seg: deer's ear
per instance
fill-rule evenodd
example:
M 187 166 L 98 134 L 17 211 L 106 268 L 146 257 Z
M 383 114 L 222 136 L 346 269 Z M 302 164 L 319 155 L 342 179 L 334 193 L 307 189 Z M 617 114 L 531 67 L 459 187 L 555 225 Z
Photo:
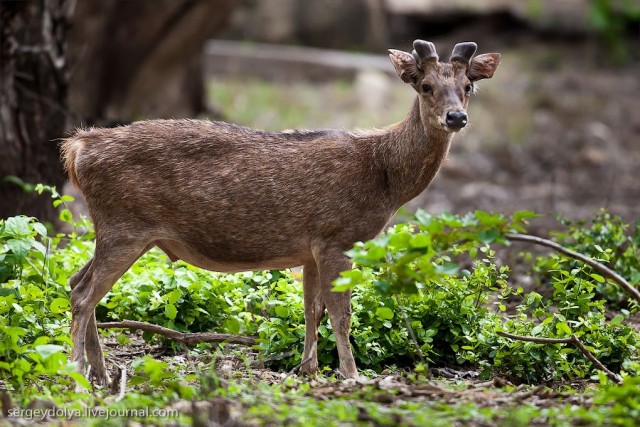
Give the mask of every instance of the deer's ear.
M 473 58 L 470 63 L 467 72 L 467 76 L 471 81 L 475 81 L 483 79 L 491 78 L 495 72 L 501 60 L 501 55 L 497 53 L 480 54 Z
M 421 76 L 421 72 L 418 67 L 414 56 L 406 52 L 389 48 L 389 58 L 399 76 L 404 83 L 416 84 Z

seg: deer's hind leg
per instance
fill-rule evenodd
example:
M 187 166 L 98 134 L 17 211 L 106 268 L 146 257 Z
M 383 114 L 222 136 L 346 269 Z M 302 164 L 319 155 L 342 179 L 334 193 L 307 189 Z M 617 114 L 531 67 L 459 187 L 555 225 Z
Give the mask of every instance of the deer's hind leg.
M 98 384 L 107 385 L 110 381 L 107 371 L 96 325 L 95 310 L 94 310 L 88 323 L 85 338 L 85 347 L 88 363 L 91 368 L 91 376 Z M 71 277 L 70 284 L 72 291 L 82 279 L 90 268 L 93 262 L 93 258 L 86 263 L 84 267 Z
M 300 367 L 300 372 L 304 374 L 316 374 L 318 367 L 317 350 L 318 328 L 324 316 L 325 309 L 318 269 L 315 261 L 311 261 L 304 265 L 303 274 L 303 291 L 304 305 L 305 327 L 305 336 L 303 357 L 303 361 L 309 359 L 305 364 Z
M 92 375 L 99 384 L 107 384 L 109 380 L 96 327 L 95 314 L 95 308 L 98 303 L 130 266 L 148 249 L 146 244 L 130 239 L 111 239 L 107 241 L 98 238 L 96 242 L 96 248 L 94 256 L 82 269 L 71 278 L 70 283 L 72 288 L 71 299 L 72 320 L 71 325 L 71 335 L 73 346 L 71 361 L 77 363 L 77 370 L 84 374 L 85 364 L 84 354 L 86 350 Z

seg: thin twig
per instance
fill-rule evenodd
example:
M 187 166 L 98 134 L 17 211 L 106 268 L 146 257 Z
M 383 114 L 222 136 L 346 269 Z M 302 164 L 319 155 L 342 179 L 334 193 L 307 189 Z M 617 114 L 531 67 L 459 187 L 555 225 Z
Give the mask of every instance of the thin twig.
M 497 332 L 498 335 L 504 337 L 516 340 L 532 342 L 546 344 L 565 344 L 572 343 L 572 338 L 549 338 L 541 337 L 523 336 L 509 333 L 505 332 Z
M 505 237 L 511 240 L 532 243 L 548 247 L 558 252 L 586 263 L 599 273 L 621 286 L 628 295 L 640 303 L 640 291 L 627 282 L 624 278 L 614 271 L 603 264 L 592 259 L 584 255 L 569 249 L 557 243 L 550 240 L 531 235 L 507 233 Z
M 310 349 L 309 355 L 296 366 L 292 368 L 289 372 L 287 376 L 288 376 L 297 372 L 304 366 L 310 362 L 313 358 L 314 353 L 315 355 L 317 344 L 317 340 L 312 343 L 312 345 Z
M 622 380 L 621 376 L 611 371 L 594 356 L 583 344 L 575 334 L 568 338 L 548 338 L 540 337 L 524 336 L 503 332 L 497 332 L 497 335 L 516 340 L 547 344 L 572 344 L 576 346 L 588 360 L 590 360 L 595 367 L 603 372 L 613 381 L 621 384 Z
M 145 322 L 126 320 L 123 321 L 98 323 L 97 327 L 102 329 L 119 328 L 135 329 L 164 336 L 168 338 L 186 345 L 191 345 L 202 342 L 226 342 L 235 344 L 250 345 L 255 345 L 257 341 L 254 337 L 243 336 L 228 334 L 210 333 L 206 332 L 190 333 L 185 333 Z
M 401 315 L 402 315 L 408 330 L 411 339 L 417 351 L 419 357 L 422 364 L 426 364 L 426 361 L 422 353 L 422 351 L 409 319 L 406 313 L 402 304 L 401 305 L 397 295 L 394 295 L 397 305 L 400 309 Z

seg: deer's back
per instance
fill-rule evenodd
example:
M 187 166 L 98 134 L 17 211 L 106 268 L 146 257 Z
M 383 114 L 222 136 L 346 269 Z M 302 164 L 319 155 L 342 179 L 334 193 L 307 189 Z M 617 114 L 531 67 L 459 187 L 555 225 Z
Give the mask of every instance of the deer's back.
M 75 174 L 97 227 L 107 224 L 129 225 L 136 230 L 143 228 L 170 240 L 188 241 L 192 246 L 217 248 L 221 252 L 210 255 L 248 258 L 251 254 L 239 254 L 244 248 L 253 253 L 258 245 L 279 248 L 308 247 L 310 240 L 332 238 L 348 247 L 352 242 L 374 237 L 395 211 L 385 198 L 383 174 L 375 170 L 368 144 L 356 143 L 349 133 L 340 131 L 263 132 L 220 122 L 185 120 L 142 121 L 121 128 L 78 131 L 66 144 L 77 144 L 79 148 L 75 162 Z

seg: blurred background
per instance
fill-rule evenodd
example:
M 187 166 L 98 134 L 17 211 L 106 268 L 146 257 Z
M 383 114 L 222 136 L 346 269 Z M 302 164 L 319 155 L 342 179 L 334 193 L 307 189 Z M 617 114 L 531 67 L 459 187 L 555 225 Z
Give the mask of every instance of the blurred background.
M 480 52 L 501 52 L 504 58 L 494 78 L 480 83 L 478 95 L 471 100 L 469 129 L 456 136 L 447 162 L 430 188 L 405 208 L 406 213 L 421 207 L 428 211 L 461 213 L 478 209 L 505 212 L 526 209 L 548 214 L 534 224 L 539 232 L 557 226 L 553 214 L 586 219 L 603 207 L 631 222 L 640 219 L 640 3 L 636 0 L 358 0 L 137 0 L 48 0 L 0 1 L 1 28 L 0 169 L 0 218 L 22 213 L 54 222 L 56 215 L 48 199 L 25 192 L 23 182 L 52 184 L 71 192 L 60 165 L 57 143 L 77 126 L 114 126 L 148 118 L 198 117 L 224 120 L 262 129 L 382 127 L 401 120 L 409 110 L 415 93 L 398 79 L 387 59 L 386 48 L 409 50 L 415 38 L 433 41 L 445 60 L 456 42 L 476 41 Z

